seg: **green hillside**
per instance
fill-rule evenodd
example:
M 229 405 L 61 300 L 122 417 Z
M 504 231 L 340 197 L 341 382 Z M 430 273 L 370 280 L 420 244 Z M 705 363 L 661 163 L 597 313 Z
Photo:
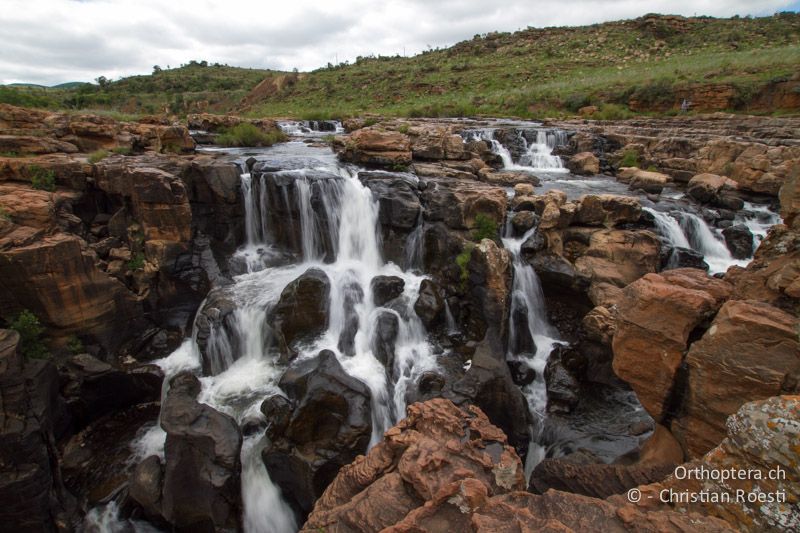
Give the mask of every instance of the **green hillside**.
M 580 27 L 532 28 L 516 32 L 483 34 L 445 49 L 430 50 L 412 57 L 360 57 L 352 64 L 333 65 L 307 73 L 289 73 L 232 67 L 195 61 L 174 69 L 154 68 L 154 73 L 111 81 L 100 78 L 96 84 L 49 88 L 0 86 L 0 102 L 37 107 L 97 110 L 130 114 L 164 113 L 178 115 L 199 111 L 244 113 L 249 115 L 312 118 L 340 117 L 370 113 L 404 116 L 446 116 L 491 115 L 533 117 L 573 114 L 583 106 L 596 105 L 599 118 L 621 118 L 632 113 L 673 113 L 680 99 L 715 98 L 715 108 L 760 113 L 798 113 L 800 100 L 800 13 L 781 13 L 770 17 L 726 19 L 648 15 L 636 19 Z

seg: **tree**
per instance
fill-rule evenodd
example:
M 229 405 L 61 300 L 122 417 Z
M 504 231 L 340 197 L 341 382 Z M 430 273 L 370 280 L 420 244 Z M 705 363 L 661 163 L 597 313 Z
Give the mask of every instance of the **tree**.
M 161 72 L 162 70 L 162 68 L 158 65 L 154 65 L 153 68 L 153 75 L 155 75 Z
M 101 76 L 95 79 L 96 83 L 97 82 L 101 89 L 105 89 L 108 85 L 109 81 L 105 76 Z

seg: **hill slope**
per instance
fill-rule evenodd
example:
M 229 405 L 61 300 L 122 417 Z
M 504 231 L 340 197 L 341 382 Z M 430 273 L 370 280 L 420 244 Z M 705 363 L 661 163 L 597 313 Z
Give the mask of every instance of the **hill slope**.
M 315 118 L 372 112 L 396 115 L 454 116 L 480 114 L 534 116 L 562 109 L 573 112 L 587 104 L 617 103 L 643 110 L 665 111 L 679 102 L 682 89 L 693 85 L 726 84 L 710 91 L 730 93 L 726 102 L 717 102 L 717 106 L 743 109 L 752 104 L 760 105 L 756 98 L 766 82 L 778 83 L 800 70 L 800 14 L 786 13 L 770 17 L 721 19 L 706 17 L 690 18 L 650 15 L 637 19 L 582 27 L 529 29 L 513 33 L 489 33 L 441 50 L 430 51 L 410 58 L 396 57 L 361 58 L 354 64 L 318 70 L 298 77 L 295 84 L 284 84 L 282 89 L 249 99 L 247 110 L 254 115 L 290 115 Z M 780 102 L 763 102 L 763 111 L 782 106 Z

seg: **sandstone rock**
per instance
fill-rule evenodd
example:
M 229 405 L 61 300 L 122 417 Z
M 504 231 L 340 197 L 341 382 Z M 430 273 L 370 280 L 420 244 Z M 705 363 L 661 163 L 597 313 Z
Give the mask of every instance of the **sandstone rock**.
M 598 158 L 590 152 L 583 152 L 575 155 L 568 161 L 566 166 L 572 173 L 587 176 L 596 175 L 600 173 L 600 164 Z
M 201 387 L 197 378 L 185 371 L 171 379 L 169 389 L 160 416 L 160 423 L 166 434 L 164 472 L 162 493 L 161 514 L 171 524 L 178 529 L 212 530 L 216 528 L 236 528 L 240 518 L 240 486 L 239 479 L 242 438 L 235 420 L 196 400 Z
M 538 216 L 532 211 L 522 211 L 515 213 L 511 221 L 516 235 L 523 235 L 538 223 Z
M 522 466 L 500 430 L 490 424 L 485 415 L 474 406 L 462 411 L 447 400 L 437 399 L 408 407 L 408 416 L 386 434 L 386 438 L 370 451 L 368 455 L 341 469 L 339 474 L 317 503 L 302 531 L 354 529 L 364 531 L 377 531 L 398 524 L 413 511 L 423 509 L 423 504 L 454 513 L 456 521 L 447 521 L 448 529 L 462 522 L 457 516 L 464 513 L 468 516 L 490 496 L 524 488 Z
M 422 200 L 425 205 L 424 219 L 431 222 L 441 221 L 445 223 L 448 228 L 459 230 L 470 230 L 476 228 L 476 220 L 480 214 L 500 227 L 505 221 L 507 198 L 504 188 L 474 182 L 432 179 L 431 183 L 436 185 L 426 189 L 422 194 Z
M 515 196 L 532 196 L 534 193 L 534 185 L 529 183 L 519 183 L 514 185 L 514 192 Z
M 322 351 L 317 358 L 304 361 L 297 366 L 288 368 L 279 384 L 293 404 L 284 428 L 268 428 L 271 445 L 261 453 L 272 480 L 279 485 L 290 504 L 303 515 L 307 514 L 342 467 L 349 464 L 360 454 L 365 452 L 371 436 L 372 428 L 369 390 L 364 384 L 348 375 L 342 368 L 332 351 Z
M 687 186 L 687 194 L 696 200 L 701 203 L 709 203 L 713 202 L 723 189 L 736 189 L 736 184 L 724 176 L 707 173 L 703 173 L 695 176 L 690 180 Z
M 667 462 L 650 465 L 632 465 L 628 466 L 609 464 L 578 464 L 570 462 L 568 457 L 563 459 L 546 458 L 532 471 L 530 490 L 537 494 L 543 494 L 551 489 L 600 498 L 606 498 L 614 494 L 621 494 L 634 487 L 661 481 L 673 472 L 677 464 Z
M 327 330 L 328 320 L 328 302 L 330 291 L 330 281 L 324 272 L 316 268 L 312 268 L 286 286 L 273 312 L 273 322 L 275 330 L 280 336 L 279 343 L 283 352 L 288 355 L 295 351 L 297 343 L 306 342 L 322 334 Z
M 597 306 L 584 316 L 582 320 L 582 326 L 589 340 L 605 345 L 610 346 L 617 327 L 615 313 L 603 306 Z
M 398 132 L 385 131 L 372 127 L 367 127 L 355 131 L 345 138 L 336 140 L 334 146 L 339 152 L 339 156 L 342 160 L 369 166 L 388 166 L 409 165 L 412 160 L 411 144 L 408 136 Z
M 637 198 L 606 194 L 601 195 L 585 195 L 580 198 L 574 218 L 572 223 L 586 225 L 604 225 L 610 227 L 621 224 L 637 222 L 641 215 L 641 206 Z
M 532 187 L 539 186 L 541 181 L 539 177 L 528 172 L 520 171 L 497 171 L 486 169 L 478 174 L 481 180 L 491 184 L 505 186 L 528 185 Z M 533 190 L 531 187 L 530 191 L 532 195 Z
M 733 300 L 724 304 L 703 337 L 692 344 L 686 357 L 688 381 L 682 416 L 677 420 L 673 430 L 685 446 L 690 457 L 697 457 L 708 451 L 724 437 L 725 420 L 747 401 L 758 400 L 785 393 L 794 393 L 800 390 L 800 343 L 798 339 L 798 318 L 766 304 L 749 300 L 741 301 Z
M 714 315 L 722 304 L 731 294 L 731 287 L 728 283 L 708 277 L 704 271 L 689 269 L 679 269 L 657 274 L 648 274 L 625 288 L 622 297 L 617 306 L 618 311 L 617 328 L 612 344 L 614 356 L 613 367 L 617 375 L 631 385 L 643 406 L 656 421 L 660 421 L 666 414 L 667 402 L 672 391 L 675 375 L 682 362 L 688 339 L 693 330 Z
M 648 273 L 654 273 L 658 269 L 660 241 L 652 232 L 644 230 L 616 230 L 608 229 L 592 232 L 588 249 L 575 262 L 575 269 L 580 273 L 590 277 L 595 282 L 602 282 L 609 283 L 622 287 Z

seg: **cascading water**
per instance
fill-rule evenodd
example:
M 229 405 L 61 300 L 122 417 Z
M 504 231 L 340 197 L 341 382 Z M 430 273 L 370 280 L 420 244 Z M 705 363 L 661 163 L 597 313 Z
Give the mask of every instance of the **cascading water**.
M 489 142 L 493 153 L 500 157 L 504 170 L 553 173 L 565 173 L 569 172 L 563 165 L 560 157 L 551 153 L 558 146 L 566 143 L 566 132 L 558 130 L 550 132 L 543 130 L 536 130 L 535 141 L 529 142 L 523 131 L 516 131 L 517 138 L 524 148 L 518 162 L 514 161 L 511 151 L 495 138 L 495 129 L 485 129 L 468 132 L 468 138 Z
M 513 267 L 513 279 L 509 327 L 509 349 L 506 359 L 520 362 L 535 372 L 533 382 L 521 388 L 534 420 L 525 466 L 526 479 L 530 478 L 531 473 L 535 467 L 545 456 L 545 448 L 541 443 L 542 431 L 547 413 L 547 388 L 545 378 L 545 370 L 549 357 L 556 345 L 560 343 L 556 329 L 550 324 L 547 318 L 544 296 L 538 276 L 532 266 L 526 263 L 521 255 L 521 245 L 535 233 L 535 227 L 519 238 L 504 237 L 502 242 L 512 255 Z M 530 336 L 533 351 L 523 351 L 517 354 L 515 347 L 520 347 L 522 336 Z M 526 318 L 523 324 L 518 324 L 514 317 L 520 313 Z

